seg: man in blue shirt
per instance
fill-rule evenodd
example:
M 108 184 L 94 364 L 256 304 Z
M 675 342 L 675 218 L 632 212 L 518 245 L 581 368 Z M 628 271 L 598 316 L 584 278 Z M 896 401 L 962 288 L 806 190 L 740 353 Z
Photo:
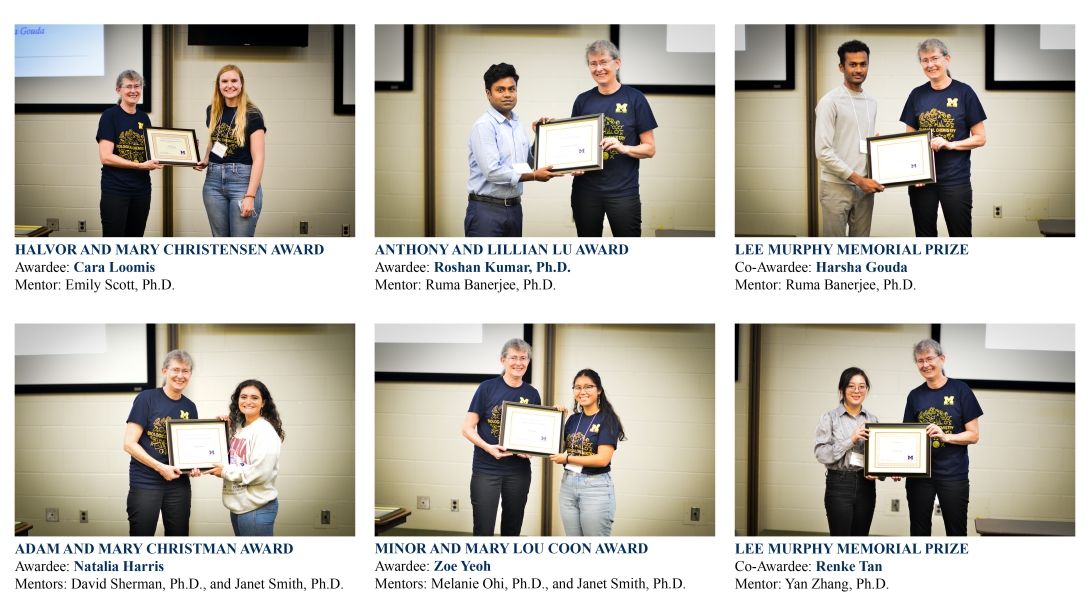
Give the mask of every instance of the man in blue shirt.
M 526 134 L 513 110 L 517 102 L 517 83 L 519 78 L 513 66 L 502 63 L 492 65 L 484 75 L 487 98 L 491 107 L 472 127 L 468 143 L 470 175 L 468 183 L 469 200 L 464 225 L 466 237 L 522 237 L 521 181 L 547 181 L 562 174 L 551 172 L 552 165 L 532 171 L 533 161 L 532 150 Z M 532 126 L 536 130 L 537 121 Z

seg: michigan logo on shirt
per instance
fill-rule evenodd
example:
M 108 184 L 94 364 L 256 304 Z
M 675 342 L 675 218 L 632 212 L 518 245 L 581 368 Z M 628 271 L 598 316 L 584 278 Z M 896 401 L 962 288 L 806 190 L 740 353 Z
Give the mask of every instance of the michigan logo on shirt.
M 627 103 L 616 103 L 615 112 L 618 113 L 622 113 L 627 114 Z
M 189 413 L 186 411 L 180 411 L 180 418 L 188 420 L 189 418 Z
M 595 424 L 591 426 L 590 431 L 591 433 L 595 433 L 595 434 L 599 433 L 599 431 L 601 424 Z
M 954 396 L 944 396 L 944 403 L 943 401 L 944 406 L 953 406 L 954 404 Z
M 529 404 L 529 399 L 527 398 L 522 398 L 521 395 L 519 400 L 520 404 Z
M 946 107 L 950 107 L 954 108 L 958 107 L 958 98 L 948 98 Z

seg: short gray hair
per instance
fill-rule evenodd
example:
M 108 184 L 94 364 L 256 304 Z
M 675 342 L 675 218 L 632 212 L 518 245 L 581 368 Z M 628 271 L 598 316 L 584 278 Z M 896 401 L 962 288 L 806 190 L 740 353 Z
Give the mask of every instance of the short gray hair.
M 913 354 L 913 358 L 915 361 L 917 355 L 926 354 L 931 351 L 935 352 L 936 356 L 941 357 L 944 355 L 943 350 L 938 341 L 928 338 L 915 343 Z
M 591 55 L 599 55 L 607 52 L 613 60 L 620 59 L 620 54 L 618 48 L 611 41 L 604 39 L 599 39 L 589 44 L 586 48 L 585 56 L 587 64 L 589 65 Z
M 176 349 L 169 352 L 165 357 L 162 364 L 162 368 L 165 369 L 169 368 L 172 362 L 176 361 L 187 366 L 192 370 L 193 368 L 193 358 L 184 350 L 180 349 Z
M 930 38 L 918 44 L 918 57 L 922 57 L 925 51 L 937 50 L 942 56 L 949 56 L 949 52 L 945 44 L 940 39 L 934 38 Z M 946 70 L 947 77 L 952 75 L 947 65 Z
M 918 55 L 922 55 L 925 51 L 936 50 L 943 56 L 949 55 L 947 47 L 940 39 L 934 38 L 930 38 L 925 40 L 918 45 Z
M 528 359 L 532 359 L 532 348 L 528 342 L 518 338 L 512 338 L 505 343 L 501 352 L 501 359 L 505 359 L 509 350 L 514 349 L 526 353 Z
M 129 69 L 121 72 L 117 78 L 115 88 L 121 88 L 125 79 L 138 82 L 142 88 L 144 84 L 143 77 L 137 71 Z

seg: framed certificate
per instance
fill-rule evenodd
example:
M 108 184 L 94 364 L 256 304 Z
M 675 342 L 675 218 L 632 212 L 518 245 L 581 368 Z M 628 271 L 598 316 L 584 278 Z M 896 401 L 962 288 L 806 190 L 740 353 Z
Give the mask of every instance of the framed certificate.
M 508 452 L 546 456 L 559 453 L 562 444 L 563 434 L 564 413 L 551 407 L 504 401 L 501 410 L 501 418 L 499 442 Z
M 929 424 L 903 423 L 867 423 L 866 428 L 871 432 L 865 444 L 864 470 L 866 475 L 916 477 L 931 477 L 931 446 L 926 431 Z
M 930 142 L 933 136 L 931 130 L 872 137 L 868 138 L 868 173 L 869 177 L 886 187 L 892 187 L 936 182 L 934 155 Z
M 537 125 L 534 149 L 535 169 L 553 165 L 552 172 L 565 173 L 580 170 L 585 171 L 602 170 L 604 158 L 602 149 L 604 114 L 597 114 L 556 120 Z
M 162 164 L 169 165 L 195 166 L 200 162 L 200 158 L 197 146 L 197 140 L 195 131 L 191 129 L 173 129 L 148 127 L 146 131 L 146 151 L 147 159 L 157 161 Z
M 169 464 L 185 472 L 195 468 L 206 470 L 212 468 L 213 463 L 227 465 L 229 458 L 228 423 L 217 419 L 198 419 L 194 420 L 167 420 L 167 447 Z

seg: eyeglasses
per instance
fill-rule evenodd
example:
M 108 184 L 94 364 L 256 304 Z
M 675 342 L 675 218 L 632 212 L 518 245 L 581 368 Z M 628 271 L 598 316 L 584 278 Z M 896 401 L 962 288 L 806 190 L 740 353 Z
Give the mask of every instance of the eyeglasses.
M 920 59 L 920 63 L 925 66 L 929 64 L 939 64 L 943 58 L 942 56 L 934 56 L 929 58 L 925 58 L 921 57 Z
M 141 85 L 137 84 L 129 84 L 131 85 L 126 85 L 119 88 L 117 89 L 126 90 L 134 90 L 138 91 L 141 89 Z
M 514 356 L 508 356 L 504 358 L 507 361 L 518 363 L 528 363 L 530 360 L 530 358 L 523 356 L 516 357 Z
M 849 386 L 845 389 L 850 392 L 864 392 L 868 389 L 866 385 L 860 385 L 858 386 Z
M 191 375 L 191 369 L 183 369 L 174 367 L 176 368 L 171 368 L 167 371 L 170 375 L 174 376 L 180 374 Z
M 578 393 L 585 392 L 590 392 L 596 389 L 596 385 L 588 385 L 584 386 L 573 386 L 572 390 Z
M 916 362 L 917 366 L 922 366 L 925 364 L 932 365 L 938 362 L 939 358 L 938 356 L 931 356 L 921 359 L 917 359 Z
M 598 69 L 599 67 L 604 68 L 609 68 L 611 65 L 613 60 L 605 60 L 601 62 L 589 62 L 588 66 L 592 69 Z

